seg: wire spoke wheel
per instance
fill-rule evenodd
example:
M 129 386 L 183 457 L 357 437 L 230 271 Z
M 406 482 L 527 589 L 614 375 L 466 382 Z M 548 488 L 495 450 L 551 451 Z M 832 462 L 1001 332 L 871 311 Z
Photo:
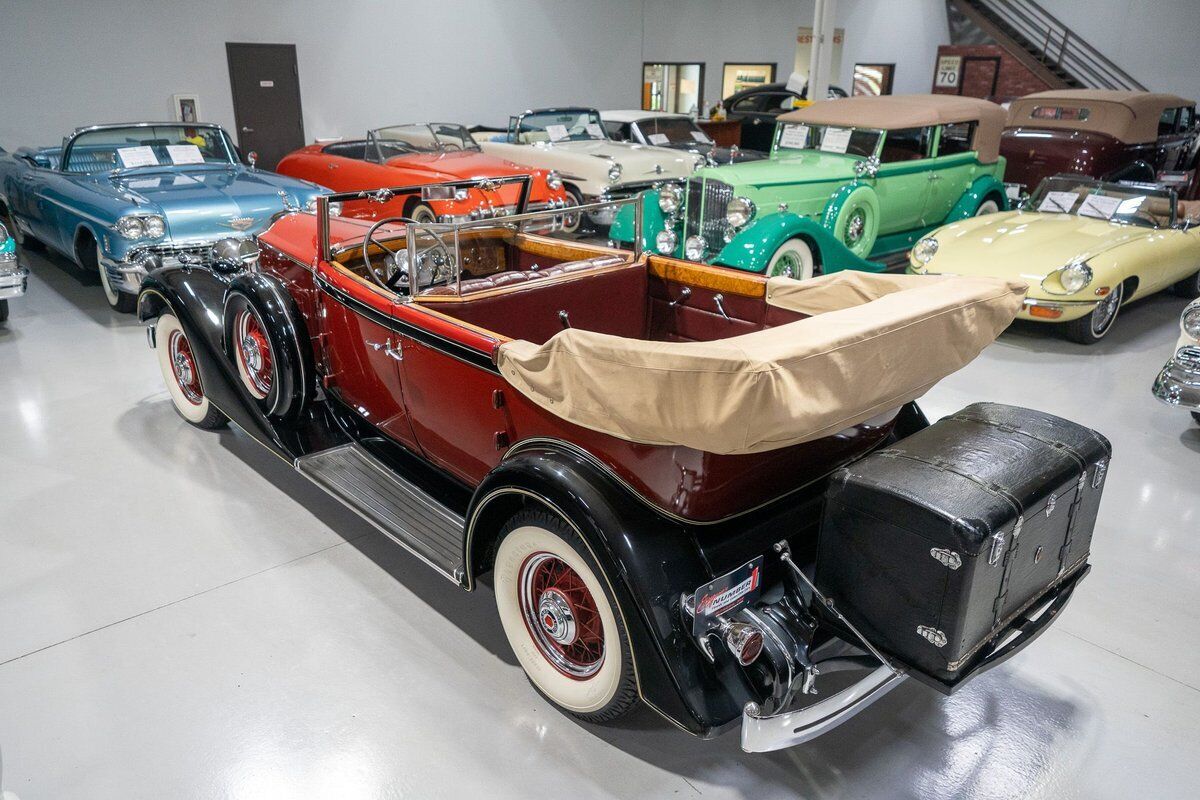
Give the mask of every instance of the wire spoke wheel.
M 270 393 L 273 383 L 273 362 L 270 342 L 256 313 L 249 307 L 238 312 L 234 327 L 236 351 L 239 369 L 248 390 L 259 400 L 265 399 Z
M 539 552 L 529 556 L 522 565 L 519 579 L 521 611 L 530 634 L 544 657 L 558 670 L 569 677 L 579 679 L 594 675 L 602 666 L 605 653 L 605 643 L 603 627 L 595 600 L 581 578 L 571 567 L 551 553 Z

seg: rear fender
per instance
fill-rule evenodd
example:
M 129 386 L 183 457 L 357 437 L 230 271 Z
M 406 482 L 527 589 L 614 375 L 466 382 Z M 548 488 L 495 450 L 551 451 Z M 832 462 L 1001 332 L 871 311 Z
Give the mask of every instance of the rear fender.
M 665 217 L 658 203 L 659 191 L 654 189 L 644 191 L 641 195 L 643 210 L 643 249 L 651 253 L 657 253 L 655 246 L 655 239 L 658 233 L 666 229 Z M 608 235 L 612 241 L 627 245 L 632 244 L 635 237 L 635 207 L 630 204 L 619 208 Z
M 957 201 L 945 219 L 945 223 L 956 222 L 974 216 L 981 203 L 990 196 L 994 196 L 999 206 L 999 211 L 1006 211 L 1010 208 L 1005 189 L 1004 184 L 993 175 L 985 175 L 976 179 L 971 186 Z
M 722 250 L 714 260 L 714 264 L 761 273 L 765 271 L 772 257 L 781 245 L 789 239 L 797 237 L 804 238 L 809 244 L 822 267 L 822 272 L 827 273 L 850 269 L 871 272 L 880 272 L 885 268 L 883 264 L 861 259 L 849 250 L 825 227 L 812 219 L 789 212 L 777 212 L 760 218 L 735 236 Z
M 654 512 L 594 458 L 563 442 L 540 441 L 515 449 L 477 488 L 468 511 L 465 550 L 468 588 L 472 588 L 478 575 L 490 568 L 499 530 L 511 516 L 524 507 L 544 507 L 563 518 L 579 532 L 602 571 L 629 633 L 639 693 L 646 702 L 684 730 L 705 737 L 738 716 L 751 693 L 731 690 L 728 677 L 722 682 L 683 629 L 678 598 L 712 579 L 694 536 L 686 527 Z

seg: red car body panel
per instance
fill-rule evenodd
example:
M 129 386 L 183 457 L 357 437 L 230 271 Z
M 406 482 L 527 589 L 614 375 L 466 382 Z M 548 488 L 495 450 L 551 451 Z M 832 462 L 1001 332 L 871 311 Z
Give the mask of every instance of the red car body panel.
M 393 157 L 383 164 L 326 153 L 327 144 L 316 143 L 297 150 L 282 159 L 275 170 L 282 174 L 307 180 L 338 192 L 345 192 L 473 179 L 497 178 L 528 174 L 533 177 L 528 200 L 531 209 L 545 206 L 553 202 L 566 203 L 570 197 L 563 188 L 553 189 L 547 184 L 547 171 L 521 167 L 511 162 L 475 151 L 454 151 L 435 153 L 417 153 Z M 467 216 L 473 211 L 485 212 L 497 206 L 516 206 L 520 187 L 515 184 L 502 187 L 491 193 L 471 188 L 465 200 L 424 200 L 438 216 Z M 361 202 L 347 203 L 342 212 L 344 216 L 375 220 L 390 217 L 407 216 L 420 197 L 399 197 L 388 203 Z
M 315 291 L 317 280 L 380 313 L 420 330 L 424 336 L 458 347 L 493 365 L 496 348 L 507 339 L 418 302 L 398 304 L 391 297 L 317 258 L 312 215 L 299 213 L 284 217 L 259 238 L 265 246 L 260 268 L 283 279 L 291 288 L 313 339 L 313 352 L 326 354 L 326 386 L 389 436 L 468 486 L 478 485 L 512 445 L 532 439 L 553 439 L 573 443 L 595 457 L 648 502 L 674 515 L 693 521 L 714 521 L 760 505 L 826 475 L 832 469 L 863 455 L 891 434 L 892 422 L 877 426 L 859 425 L 845 433 L 777 450 L 747 455 L 718 455 L 685 447 L 638 444 L 577 426 L 544 410 L 511 387 L 498 373 L 412 337 L 390 332 Z M 764 304 L 724 291 L 726 308 L 737 326 L 747 331 L 781 320 L 755 319 Z M 615 297 L 611 286 L 599 292 L 584 279 L 579 289 L 596 298 L 596 313 L 610 318 L 626 299 Z M 329 230 L 333 247 L 362 236 L 360 222 L 333 219 Z M 701 311 L 685 324 L 698 328 L 715 324 Z M 386 343 L 402 356 L 396 360 L 370 345 Z M 761 277 L 738 271 L 737 280 L 766 281 Z M 693 298 L 716 291 L 693 287 Z

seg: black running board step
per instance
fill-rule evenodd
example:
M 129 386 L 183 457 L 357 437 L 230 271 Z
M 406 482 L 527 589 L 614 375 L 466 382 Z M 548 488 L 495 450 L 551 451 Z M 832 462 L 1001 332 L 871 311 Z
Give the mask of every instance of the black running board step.
M 464 518 L 447 508 L 414 484 L 402 478 L 357 444 L 347 444 L 301 457 L 295 463 L 297 470 L 437 571 L 458 584 L 464 576 L 463 552 Z

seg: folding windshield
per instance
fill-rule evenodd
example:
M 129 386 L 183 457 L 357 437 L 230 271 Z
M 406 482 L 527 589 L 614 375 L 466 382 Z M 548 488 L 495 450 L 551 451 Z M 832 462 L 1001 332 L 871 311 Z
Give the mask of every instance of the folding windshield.
M 217 128 L 180 125 L 154 125 L 105 128 L 80 133 L 68 144 L 63 169 L 68 172 L 89 173 L 129 169 L 214 164 L 223 165 L 237 162 L 223 130 Z
M 480 149 L 463 125 L 451 123 L 422 123 L 400 125 L 381 128 L 371 131 L 369 137 L 374 145 L 375 153 L 382 161 L 397 155 L 420 153 L 449 152 Z
M 1110 183 L 1067 177 L 1056 177 L 1043 180 L 1025 207 L 1043 213 L 1073 215 L 1154 228 L 1168 228 L 1174 223 L 1176 208 L 1176 200 L 1174 192 L 1144 185 Z
M 883 131 L 877 129 L 786 123 L 777 126 L 775 142 L 771 157 L 789 157 L 801 153 L 814 151 L 854 156 L 858 158 L 868 158 L 876 154 Z
M 545 142 L 604 140 L 608 138 L 604 130 L 598 112 L 591 109 L 566 109 L 551 111 L 541 111 L 525 114 L 514 120 L 510 125 L 510 139 L 522 144 Z
M 689 118 L 677 117 L 658 117 L 640 121 L 636 123 L 643 137 L 649 144 L 659 146 L 708 144 L 712 143 L 712 139 Z

